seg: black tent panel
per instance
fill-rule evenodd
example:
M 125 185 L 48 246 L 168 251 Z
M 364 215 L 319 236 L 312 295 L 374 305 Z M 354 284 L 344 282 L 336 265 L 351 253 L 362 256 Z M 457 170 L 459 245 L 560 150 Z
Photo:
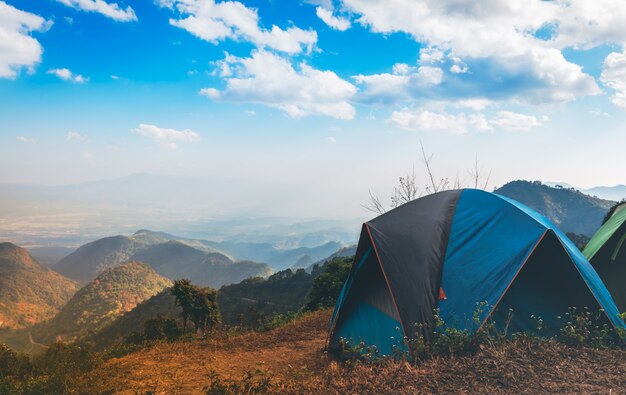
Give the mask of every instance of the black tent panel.
M 397 306 L 404 329 L 409 331 L 417 322 L 426 326 L 432 323 L 433 311 L 437 306 L 441 282 L 442 270 L 451 226 L 456 206 L 462 191 L 454 190 L 437 193 L 424 197 L 403 205 L 376 218 L 366 224 L 371 236 L 375 251 L 377 255 Z M 423 330 L 424 337 L 430 338 L 430 330 Z

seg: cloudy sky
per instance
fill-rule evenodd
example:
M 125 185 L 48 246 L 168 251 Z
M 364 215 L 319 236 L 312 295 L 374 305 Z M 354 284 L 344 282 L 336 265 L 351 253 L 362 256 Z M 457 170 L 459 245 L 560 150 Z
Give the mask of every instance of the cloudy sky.
M 436 176 L 466 178 L 476 155 L 483 168 L 492 171 L 491 183 L 493 187 L 515 178 L 563 181 L 584 187 L 625 183 L 624 127 L 626 123 L 626 9 L 621 0 L 571 1 L 512 0 L 479 2 L 458 0 L 259 0 L 246 2 L 207 0 L 0 0 L 0 168 L 0 183 L 61 184 L 120 177 L 139 172 L 254 181 L 260 191 L 264 185 L 332 197 L 336 210 L 362 203 L 355 201 L 370 188 L 384 195 L 399 176 L 414 167 L 421 181 L 420 140 L 433 157 Z

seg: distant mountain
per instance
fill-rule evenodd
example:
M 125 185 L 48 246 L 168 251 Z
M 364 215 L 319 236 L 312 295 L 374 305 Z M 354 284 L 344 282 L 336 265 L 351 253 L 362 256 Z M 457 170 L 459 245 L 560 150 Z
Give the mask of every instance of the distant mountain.
M 591 196 L 595 196 L 605 200 L 620 201 L 626 199 L 626 185 L 606 186 L 598 186 L 586 189 L 574 186 L 570 184 L 562 182 L 546 182 L 545 184 L 552 187 L 572 188 Z
M 171 281 L 155 272 L 148 264 L 136 262 L 129 262 L 120 266 L 106 270 L 93 281 L 78 291 L 61 310 L 55 317 L 48 321 L 34 326 L 31 331 L 35 340 L 40 343 L 48 344 L 58 339 L 64 339 L 69 340 L 102 329 L 116 318 L 131 310 L 140 303 L 164 290 L 172 285 Z
M 26 249 L 21 248 L 11 243 L 0 243 L 0 327 L 17 328 L 29 326 L 38 322 L 46 320 L 54 316 L 79 288 L 78 284 L 42 265 L 31 256 Z
M 494 192 L 518 201 L 539 212 L 551 220 L 563 231 L 588 236 L 592 236 L 601 225 L 603 217 L 614 202 L 587 195 L 575 189 L 560 187 L 552 187 L 539 182 L 521 181 L 513 181 L 495 190 Z
M 616 201 L 621 201 L 626 199 L 626 185 L 619 185 L 611 187 L 601 186 L 588 189 L 583 191 L 585 193 L 593 196 L 597 196 L 604 199 Z
M 327 262 L 335 258 L 340 257 L 347 257 L 354 256 L 356 253 L 357 245 L 355 244 L 349 246 L 343 247 L 335 252 L 329 256 L 314 263 L 308 266 L 306 269 L 307 272 L 311 272 L 316 264 L 320 267 L 324 265 Z
M 123 314 L 101 330 L 88 336 L 85 340 L 90 343 L 94 343 L 98 349 L 102 349 L 113 344 L 121 341 L 132 332 L 142 332 L 144 328 L 144 322 L 149 319 L 157 317 L 170 318 L 176 319 L 182 326 L 181 312 L 181 308 L 177 305 L 174 297 L 170 293 L 169 287 L 139 304 L 129 311 Z
M 221 253 L 201 251 L 179 241 L 171 241 L 159 244 L 134 254 L 132 258 L 148 263 L 160 274 L 173 279 L 186 278 L 197 284 L 218 288 L 223 285 L 237 283 L 247 278 L 257 276 L 268 276 L 272 272 L 267 264 L 248 261 L 234 261 Z
M 27 249 L 32 257 L 42 264 L 46 266 L 52 266 L 59 262 L 62 259 L 70 254 L 75 251 L 75 248 L 66 247 L 62 246 L 41 246 L 37 247 L 28 247 Z
M 160 274 L 172 279 L 187 278 L 198 284 L 219 287 L 225 284 L 237 283 L 249 277 L 270 275 L 272 271 L 267 264 L 243 260 L 237 261 L 213 248 L 208 241 L 184 239 L 165 233 L 141 230 L 130 236 L 117 236 L 104 238 L 84 245 L 54 266 L 57 271 L 84 283 L 90 281 L 105 269 L 115 267 L 127 261 L 140 261 L 150 265 Z
M 315 247 L 283 248 L 278 248 L 272 244 L 268 243 L 256 243 L 234 242 L 216 242 L 208 241 L 208 245 L 218 250 L 223 251 L 241 260 L 249 260 L 266 263 L 275 270 L 283 270 L 291 267 L 306 256 L 313 262 L 317 261 L 326 257 L 343 247 L 343 243 L 331 241 Z

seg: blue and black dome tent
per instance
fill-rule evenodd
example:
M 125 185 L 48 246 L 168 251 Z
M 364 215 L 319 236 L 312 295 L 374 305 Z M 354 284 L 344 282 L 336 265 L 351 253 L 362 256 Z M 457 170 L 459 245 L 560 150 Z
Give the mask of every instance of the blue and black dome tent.
M 441 192 L 421 198 L 398 207 L 364 224 L 351 272 L 341 292 L 333 314 L 329 335 L 330 348 L 338 347 L 340 339 L 374 345 L 384 355 L 392 354 L 394 345 L 400 345 L 403 337 L 414 337 L 416 328 L 432 328 L 435 308 L 444 322 L 459 329 L 472 330 L 469 320 L 476 311 L 478 303 L 487 302 L 487 308 L 479 312 L 481 324 L 491 317 L 497 322 L 504 322 L 511 308 L 514 314 L 509 326 L 510 332 L 532 330 L 537 327 L 530 315 L 541 317 L 547 332 L 555 333 L 560 326 L 559 316 L 572 307 L 604 311 L 603 320 L 616 328 L 626 328 L 609 293 L 592 267 L 573 243 L 546 218 L 517 202 L 499 195 L 478 190 L 466 189 Z M 433 332 L 425 329 L 423 334 L 428 341 Z

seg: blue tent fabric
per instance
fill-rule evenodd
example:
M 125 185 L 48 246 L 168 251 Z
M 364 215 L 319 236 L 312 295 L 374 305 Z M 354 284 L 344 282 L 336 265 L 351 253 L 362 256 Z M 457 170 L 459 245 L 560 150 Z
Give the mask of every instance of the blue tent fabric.
M 380 355 L 392 355 L 395 345 L 400 350 L 405 349 L 404 336 L 400 322 L 383 313 L 368 303 L 358 303 L 350 312 L 350 319 L 336 331 L 335 336 L 348 342 L 349 345 L 356 346 L 362 342 L 369 346 L 375 346 Z
M 499 195 L 478 190 L 466 189 L 435 194 L 403 205 L 365 224 L 353 269 L 335 309 L 329 335 L 330 345 L 336 344 L 340 336 L 358 338 L 387 352 L 396 338 L 390 328 L 398 324 L 409 338 L 418 334 L 409 328 L 430 328 L 432 334 L 433 308 L 439 308 L 439 315 L 445 323 L 459 329 L 476 330 L 472 318 L 479 302 L 487 302 L 487 306 L 479 312 L 480 325 L 493 314 L 498 315 L 497 306 L 515 305 L 525 313 L 556 316 L 565 312 L 552 310 L 567 308 L 569 301 L 605 311 L 608 321 L 616 328 L 626 329 L 611 296 L 593 268 L 571 241 L 549 220 L 520 203 Z M 386 297 L 380 292 L 367 303 L 367 287 L 359 283 L 379 284 L 376 289 L 385 288 Z M 568 280 L 568 293 L 558 291 L 559 279 Z M 530 328 L 527 317 L 520 317 L 517 328 Z M 445 301 L 437 300 L 440 287 L 446 295 Z M 370 250 L 361 246 L 370 245 L 374 251 L 364 258 L 365 253 Z M 542 297 L 555 299 L 541 303 Z M 539 284 L 544 288 L 538 290 L 532 286 Z M 392 301 L 396 309 L 388 308 Z M 427 329 L 423 334 L 428 341 Z

